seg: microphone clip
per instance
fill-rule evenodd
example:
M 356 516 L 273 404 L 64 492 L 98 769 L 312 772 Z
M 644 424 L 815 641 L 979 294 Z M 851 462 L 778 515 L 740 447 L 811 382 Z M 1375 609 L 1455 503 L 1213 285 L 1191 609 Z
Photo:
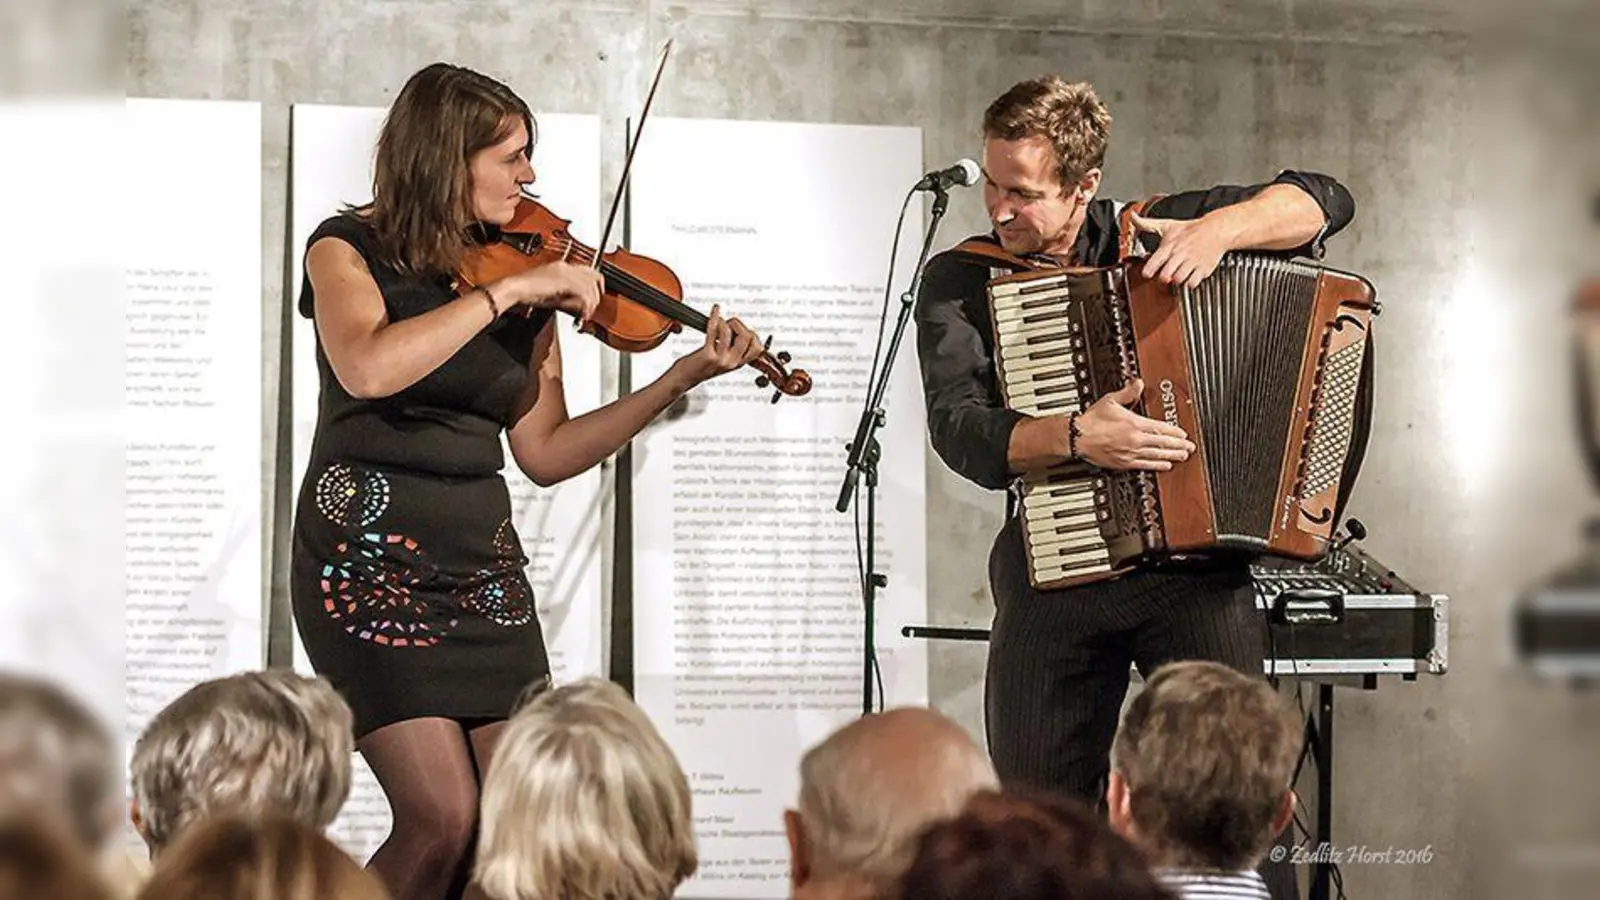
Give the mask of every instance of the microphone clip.
M 972 186 L 982 177 L 982 170 L 974 160 L 964 158 L 948 168 L 928 173 L 913 187 L 913 191 L 928 191 L 943 194 L 950 186 Z

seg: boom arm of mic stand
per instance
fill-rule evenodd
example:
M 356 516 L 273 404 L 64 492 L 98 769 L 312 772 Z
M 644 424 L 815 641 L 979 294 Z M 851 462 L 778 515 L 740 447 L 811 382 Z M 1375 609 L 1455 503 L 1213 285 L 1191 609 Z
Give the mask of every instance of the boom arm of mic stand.
M 848 447 L 847 469 L 835 510 L 842 513 L 847 511 L 855 491 L 863 464 L 876 465 L 878 450 L 874 431 L 884 425 L 883 397 L 887 390 L 890 373 L 911 314 L 924 269 L 940 222 L 948 206 L 948 194 L 942 187 L 934 191 L 935 195 L 930 222 L 910 285 L 902 297 L 902 305 L 878 381 L 870 390 L 854 439 Z

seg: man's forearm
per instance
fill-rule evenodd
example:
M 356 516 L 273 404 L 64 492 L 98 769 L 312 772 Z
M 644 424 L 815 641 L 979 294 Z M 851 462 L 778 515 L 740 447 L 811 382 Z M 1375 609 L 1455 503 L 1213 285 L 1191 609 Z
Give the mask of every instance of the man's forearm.
M 1211 211 L 1204 218 L 1213 220 L 1228 237 L 1228 244 L 1232 249 L 1291 250 L 1305 245 L 1321 234 L 1326 224 L 1322 208 L 1312 197 L 1298 187 L 1288 184 L 1272 184 L 1250 200 Z
M 1027 418 L 1017 422 L 1012 431 L 1007 450 L 1007 463 L 1011 473 L 1019 473 L 1031 469 L 1057 464 L 1067 459 L 1068 443 L 1064 420 L 1060 415 L 1042 418 Z

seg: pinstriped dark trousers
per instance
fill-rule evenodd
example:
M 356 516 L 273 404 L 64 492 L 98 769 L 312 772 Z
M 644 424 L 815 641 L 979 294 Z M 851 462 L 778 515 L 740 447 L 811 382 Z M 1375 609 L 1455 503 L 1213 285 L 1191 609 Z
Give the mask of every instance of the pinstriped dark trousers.
M 1203 571 L 1150 571 L 1061 591 L 1041 593 L 1029 584 L 1019 518 L 1012 516 L 997 536 L 989 560 L 989 575 L 996 611 L 991 630 L 985 689 L 986 729 L 990 755 L 1004 784 L 1061 792 L 1098 808 L 1103 798 L 1110 750 L 1130 680 L 1130 663 L 1147 679 L 1164 662 L 1208 659 L 1263 678 L 1266 622 L 1256 608 L 1248 569 L 1242 564 Z M 1288 863 L 1261 869 L 1276 897 L 1292 897 L 1294 873 Z

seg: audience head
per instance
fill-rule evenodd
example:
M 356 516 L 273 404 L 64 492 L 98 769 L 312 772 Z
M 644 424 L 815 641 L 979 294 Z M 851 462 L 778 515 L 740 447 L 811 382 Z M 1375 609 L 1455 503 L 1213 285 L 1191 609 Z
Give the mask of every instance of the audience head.
M 854 886 L 854 893 L 877 894 L 893 884 L 908 863 L 914 839 L 930 822 L 953 815 L 979 790 L 996 787 L 999 782 L 985 753 L 959 725 L 928 708 L 902 708 L 854 719 L 807 752 L 801 761 L 798 809 L 784 813 L 791 853 L 791 880 L 797 892 L 817 889 L 823 885 Z
M 891 897 L 897 900 L 1171 900 L 1171 893 L 1158 883 L 1139 850 L 1117 834 L 1089 808 L 1076 801 L 1045 795 L 1023 795 L 985 791 L 975 796 L 957 816 L 931 825 L 915 844 L 913 860 Z
M 349 795 L 353 746 L 352 715 L 345 702 L 326 680 L 277 669 L 242 673 L 201 683 L 179 697 L 155 716 L 136 743 L 131 760 L 134 823 L 155 855 L 186 827 L 202 817 L 233 811 L 252 815 L 282 814 L 319 830 L 329 827 Z
M 619 686 L 603 680 L 589 679 L 539 692 L 515 712 L 499 738 L 483 791 L 481 831 L 474 874 L 480 887 L 495 900 L 613 900 L 667 900 L 698 867 L 689 783 L 674 755 L 645 714 Z
M 225 812 L 198 822 L 184 831 L 164 853 L 138 896 L 138 900 L 373 900 L 390 900 L 382 884 L 315 828 L 297 819 L 280 815 L 248 816 Z
M 1159 668 L 1125 711 L 1112 751 L 1113 768 L 1107 794 L 1111 822 L 1120 832 L 1141 845 L 1159 867 L 1237 872 L 1254 869 L 1294 812 L 1291 783 L 1302 740 L 1301 724 L 1289 703 L 1265 680 L 1211 662 L 1180 662 Z
M 0 821 L 0 900 L 111 900 L 112 895 L 97 873 L 91 852 L 53 815 L 9 815 Z
M 38 814 L 54 820 L 93 854 L 106 847 L 121 818 L 120 760 L 110 729 L 66 691 L 50 682 L 16 674 L 0 673 L 0 821 L 18 813 Z

